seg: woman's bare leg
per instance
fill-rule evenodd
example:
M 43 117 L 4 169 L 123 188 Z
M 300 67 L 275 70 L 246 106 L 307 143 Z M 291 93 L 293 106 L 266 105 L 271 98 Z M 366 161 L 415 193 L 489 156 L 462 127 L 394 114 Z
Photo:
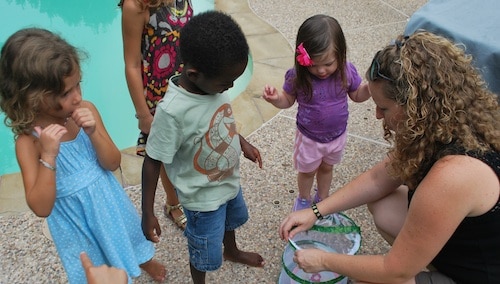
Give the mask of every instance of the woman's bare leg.
M 373 217 L 374 222 L 380 234 L 388 243 L 392 245 L 396 237 L 399 233 L 407 216 L 408 206 L 407 196 L 408 192 L 408 188 L 405 186 L 400 186 L 398 189 L 389 195 L 377 201 L 368 204 L 368 208 Z

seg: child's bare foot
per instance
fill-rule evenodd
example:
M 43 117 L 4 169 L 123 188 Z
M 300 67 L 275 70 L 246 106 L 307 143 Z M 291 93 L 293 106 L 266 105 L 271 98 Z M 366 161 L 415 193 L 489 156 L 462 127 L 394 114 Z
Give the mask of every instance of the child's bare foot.
M 161 282 L 165 281 L 166 277 L 166 269 L 162 264 L 155 260 L 152 259 L 140 265 L 141 268 L 145 271 L 157 282 Z
M 263 267 L 265 263 L 264 260 L 259 254 L 251 252 L 247 252 L 239 250 L 235 250 L 237 251 L 224 251 L 224 259 L 227 260 L 234 262 L 240 263 L 253 267 Z

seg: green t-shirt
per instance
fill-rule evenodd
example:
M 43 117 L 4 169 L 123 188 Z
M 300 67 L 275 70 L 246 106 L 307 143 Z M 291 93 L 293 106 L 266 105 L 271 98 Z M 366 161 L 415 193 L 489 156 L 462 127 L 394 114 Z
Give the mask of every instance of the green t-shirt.
M 229 99 L 227 94 L 202 95 L 190 93 L 175 84 L 178 76 L 174 76 L 170 79 L 168 91 L 156 107 L 156 111 L 146 146 L 146 153 L 152 158 L 163 162 L 170 180 L 177 189 L 179 198 L 184 207 L 193 211 L 215 211 L 219 206 L 236 197 L 240 187 L 239 162 L 241 147 Z

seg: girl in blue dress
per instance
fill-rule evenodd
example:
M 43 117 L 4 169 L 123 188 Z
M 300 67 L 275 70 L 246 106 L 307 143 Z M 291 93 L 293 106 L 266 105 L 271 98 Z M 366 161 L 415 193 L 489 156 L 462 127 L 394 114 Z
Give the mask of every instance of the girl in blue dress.
M 108 265 L 126 270 L 129 279 L 139 276 L 142 268 L 157 281 L 164 281 L 166 272 L 164 266 L 153 259 L 154 247 L 142 234 L 139 214 L 112 172 L 120 166 L 121 154 L 106 131 L 98 111 L 92 103 L 82 100 L 80 62 L 77 49 L 57 35 L 44 29 L 30 28 L 20 30 L 9 37 L 1 51 L 0 64 L 0 107 L 6 115 L 6 123 L 15 134 L 16 156 L 21 170 L 28 207 L 39 217 L 46 217 L 51 234 L 70 283 L 86 283 L 86 277 L 79 259 L 81 251 L 85 251 L 95 265 Z

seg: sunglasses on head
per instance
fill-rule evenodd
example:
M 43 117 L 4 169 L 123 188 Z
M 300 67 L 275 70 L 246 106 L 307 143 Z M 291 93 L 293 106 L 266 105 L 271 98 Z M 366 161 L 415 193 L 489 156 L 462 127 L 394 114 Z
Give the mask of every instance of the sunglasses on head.
M 374 57 L 370 66 L 369 79 L 370 81 L 374 81 L 379 78 L 384 79 L 390 82 L 394 82 L 395 80 L 381 73 L 380 72 L 380 64 L 378 60 L 378 57 L 381 51 L 378 51 Z

